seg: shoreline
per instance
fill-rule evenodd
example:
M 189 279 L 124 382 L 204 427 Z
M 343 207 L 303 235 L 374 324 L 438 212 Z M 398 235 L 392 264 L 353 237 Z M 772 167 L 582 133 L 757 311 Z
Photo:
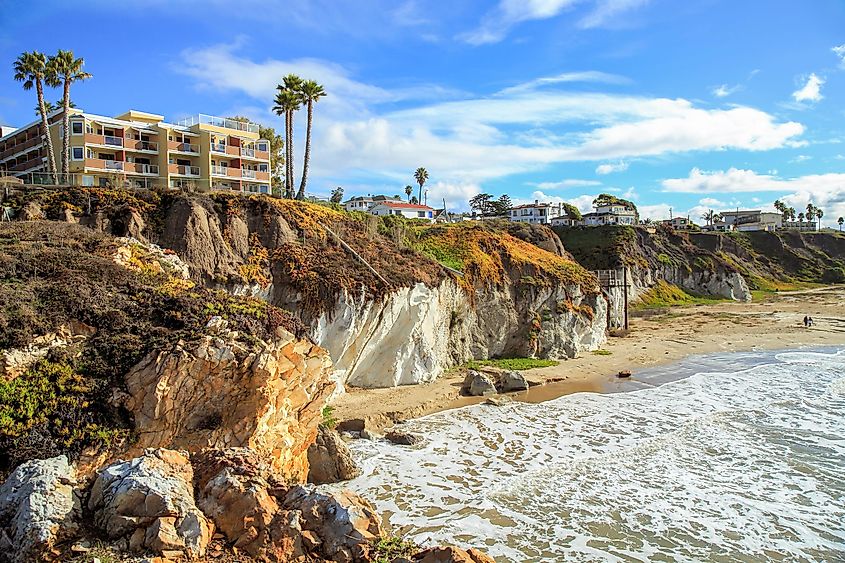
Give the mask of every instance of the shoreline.
M 517 401 L 537 403 L 580 392 L 611 393 L 621 380 L 615 377 L 619 371 L 630 370 L 634 376 L 644 370 L 668 365 L 700 355 L 743 352 L 796 350 L 805 347 L 845 347 L 845 286 L 833 286 L 808 290 L 774 293 L 762 300 L 749 303 L 729 302 L 681 307 L 655 311 L 640 311 L 631 316 L 629 335 L 622 337 L 609 337 L 603 349 L 611 353 L 603 356 L 588 351 L 575 358 L 560 361 L 559 365 L 522 371 L 532 385 L 530 390 L 502 395 Z M 379 431 L 410 419 L 486 401 L 488 397 L 466 397 L 459 395 L 464 376 L 462 369 L 453 369 L 431 383 L 380 389 L 350 388 L 333 403 L 335 418 L 341 423 L 340 428 Z M 806 313 L 814 318 L 816 326 L 806 329 L 801 321 Z

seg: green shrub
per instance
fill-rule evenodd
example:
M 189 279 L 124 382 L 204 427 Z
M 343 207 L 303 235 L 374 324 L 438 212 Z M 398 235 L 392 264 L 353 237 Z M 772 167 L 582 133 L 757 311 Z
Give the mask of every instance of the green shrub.
M 529 358 L 501 358 L 503 359 L 481 360 L 475 360 L 468 363 L 467 366 L 470 369 L 477 369 L 482 366 L 493 367 L 508 370 L 515 370 L 519 371 L 537 368 L 556 366 L 560 363 L 556 360 Z
M 372 544 L 372 551 L 371 555 L 373 563 L 390 563 L 397 558 L 409 558 L 421 548 L 412 541 L 403 540 L 400 536 L 389 536 L 374 540 Z
M 334 408 L 326 404 L 321 411 L 322 422 L 321 423 L 323 426 L 329 429 L 334 429 L 338 423 L 337 419 L 333 417 Z

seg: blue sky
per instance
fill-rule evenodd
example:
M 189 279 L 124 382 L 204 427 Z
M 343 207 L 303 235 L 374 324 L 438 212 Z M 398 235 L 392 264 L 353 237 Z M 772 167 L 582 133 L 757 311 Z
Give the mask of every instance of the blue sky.
M 74 101 L 86 111 L 113 116 L 130 108 L 162 113 L 172 121 L 194 113 L 244 115 L 280 129 L 281 120 L 270 112 L 275 85 L 288 71 L 322 82 L 330 95 L 317 106 L 310 191 L 325 195 L 338 184 L 349 194 L 400 193 L 419 165 L 430 171 L 429 201 L 462 208 L 475 192 L 508 193 L 514 200 L 566 200 L 586 209 L 596 193 L 612 192 L 635 200 L 645 216 L 698 215 L 708 208 L 765 207 L 778 197 L 799 208 L 811 200 L 825 209 L 828 222 L 845 213 L 845 4 L 842 0 L 507 0 L 484 2 L 461 0 L 296 0 L 67 2 L 0 0 L 0 56 L 8 71 L 0 75 L 0 124 L 20 125 L 34 120 L 34 96 L 12 80 L 12 62 L 22 50 L 73 49 L 95 78 L 74 88 Z

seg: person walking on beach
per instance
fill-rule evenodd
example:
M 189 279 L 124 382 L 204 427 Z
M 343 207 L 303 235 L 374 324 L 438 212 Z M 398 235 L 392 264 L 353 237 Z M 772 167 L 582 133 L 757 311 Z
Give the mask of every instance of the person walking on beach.
M 809 318 L 806 314 L 803 320 L 803 321 L 805 328 L 809 327 Z
M 808 317 L 808 327 L 812 327 L 814 324 L 813 318 L 812 317 Z

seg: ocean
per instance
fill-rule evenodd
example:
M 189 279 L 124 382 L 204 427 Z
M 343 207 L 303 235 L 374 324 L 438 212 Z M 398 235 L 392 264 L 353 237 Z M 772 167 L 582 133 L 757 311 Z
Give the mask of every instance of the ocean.
M 402 430 L 423 436 L 424 442 L 408 448 L 383 441 L 354 440 L 350 445 L 364 475 L 343 485 L 374 502 L 395 531 L 426 545 L 445 543 L 483 549 L 498 561 L 845 561 L 845 351 L 816 350 L 702 356 L 668 367 L 635 373 L 631 381 L 611 382 L 610 394 L 579 393 L 536 404 L 515 402 L 500 406 L 478 405 L 435 414 L 400 425 Z

